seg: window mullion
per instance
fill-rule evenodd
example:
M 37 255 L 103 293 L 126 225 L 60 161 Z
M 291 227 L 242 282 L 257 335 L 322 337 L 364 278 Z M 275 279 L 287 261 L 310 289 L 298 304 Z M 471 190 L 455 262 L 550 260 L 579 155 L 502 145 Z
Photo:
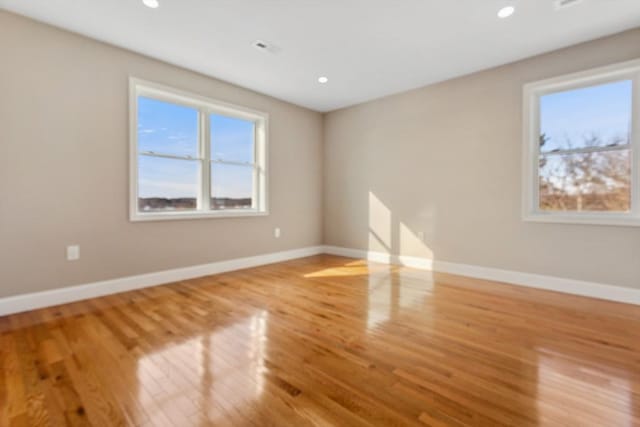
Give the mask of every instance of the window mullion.
M 222 164 L 251 167 L 257 167 L 257 163 L 245 162 L 228 161 L 226 160 L 213 159 L 212 158 L 211 163 Z
M 254 122 L 253 129 L 253 168 L 253 180 L 252 203 L 252 209 L 257 209 L 261 206 L 260 193 L 259 187 L 260 183 L 259 177 L 261 173 L 258 166 L 262 160 L 257 157 L 259 156 L 258 147 L 258 124 Z
M 532 193 L 528 203 L 530 203 L 528 210 L 529 213 L 540 213 L 540 190 L 539 186 L 540 178 L 540 159 L 541 155 L 539 141 L 539 135 L 541 134 L 540 111 L 540 94 L 535 94 L 533 105 L 531 105 L 532 110 L 531 123 L 532 127 L 529 134 L 530 144 L 528 148 L 530 157 L 529 162 L 530 171 L 529 176 L 532 180 L 527 184 L 529 187 L 527 191 Z
M 630 136 L 631 138 L 630 144 L 631 154 L 631 170 L 632 174 L 631 179 L 631 210 L 633 216 L 640 217 L 640 72 L 637 72 L 632 81 L 632 108 Z
M 210 158 L 210 125 L 209 116 L 206 111 L 200 110 L 200 136 L 199 141 L 201 161 L 201 209 L 204 211 L 210 211 L 211 191 L 211 165 L 209 160 Z
M 142 152 L 137 153 L 142 156 L 155 157 L 179 160 L 186 160 L 191 161 L 200 160 L 200 158 L 198 157 L 186 156 L 181 156 L 168 154 L 164 154 L 150 151 L 146 151 Z
M 540 156 L 557 156 L 577 154 L 581 154 L 596 153 L 618 151 L 628 150 L 632 147 L 629 145 L 613 145 L 609 146 L 587 147 L 572 149 L 561 149 L 553 151 L 545 152 L 540 152 Z

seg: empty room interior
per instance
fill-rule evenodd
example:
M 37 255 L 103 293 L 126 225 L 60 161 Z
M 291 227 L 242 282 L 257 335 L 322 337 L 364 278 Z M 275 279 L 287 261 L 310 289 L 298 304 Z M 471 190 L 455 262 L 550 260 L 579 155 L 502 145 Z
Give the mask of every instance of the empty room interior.
M 561 426 L 640 427 L 640 0 L 451 0 L 0 0 L 0 426 L 275 426 Z

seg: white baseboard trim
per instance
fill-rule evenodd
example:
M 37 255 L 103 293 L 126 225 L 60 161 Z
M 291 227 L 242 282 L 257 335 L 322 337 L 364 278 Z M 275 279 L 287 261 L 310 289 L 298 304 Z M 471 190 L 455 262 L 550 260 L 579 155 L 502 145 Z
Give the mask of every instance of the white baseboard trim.
M 60 288 L 46 291 L 0 298 L 0 316 L 6 315 L 108 295 L 221 273 L 325 253 L 381 263 L 401 265 L 414 268 L 447 273 L 536 288 L 613 301 L 640 305 L 640 290 L 610 285 L 556 277 L 448 262 L 416 257 L 392 255 L 384 253 L 332 246 L 315 246 L 310 247 L 181 268 Z
M 143 288 L 220 273 L 290 260 L 324 253 L 324 247 L 320 246 L 310 247 L 224 261 L 126 277 L 32 293 L 0 298 L 0 316 L 22 312 L 40 308 L 47 307 Z
M 464 276 L 547 290 L 619 302 L 640 305 L 640 289 L 635 289 L 606 284 L 528 273 L 477 266 L 416 257 L 392 255 L 378 252 L 331 246 L 324 246 L 325 253 L 353 258 L 364 259 L 374 262 L 401 265 L 415 268 Z

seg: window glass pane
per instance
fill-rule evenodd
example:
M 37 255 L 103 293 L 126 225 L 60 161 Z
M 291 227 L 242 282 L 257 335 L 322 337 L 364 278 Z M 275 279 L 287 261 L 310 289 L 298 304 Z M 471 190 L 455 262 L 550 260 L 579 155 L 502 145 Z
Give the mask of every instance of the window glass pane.
M 253 163 L 254 161 L 254 131 L 255 125 L 253 121 L 212 114 L 210 118 L 211 146 L 211 159 Z
M 180 156 L 198 157 L 198 111 L 195 109 L 153 99 L 140 96 L 138 100 L 138 148 L 140 152 L 150 152 Z
M 630 150 L 615 150 L 617 151 L 598 152 L 562 155 L 543 155 L 540 159 L 539 189 L 540 199 L 539 208 L 544 211 L 581 211 L 604 212 L 629 212 L 631 207 L 631 182 L 630 163 L 631 155 Z
M 627 145 L 630 141 L 632 110 L 632 80 L 626 80 L 606 84 L 545 95 L 540 98 L 540 144 L 542 153 L 568 149 L 591 147 L 601 147 L 613 145 Z
M 140 155 L 138 159 L 138 205 L 141 212 L 158 210 L 165 211 L 173 211 L 192 210 L 197 208 L 197 197 L 199 186 L 199 161 L 170 159 Z
M 254 168 L 250 166 L 243 166 L 215 163 L 211 163 L 211 209 L 215 210 L 234 209 L 248 209 L 252 208 L 253 187 L 254 179 Z

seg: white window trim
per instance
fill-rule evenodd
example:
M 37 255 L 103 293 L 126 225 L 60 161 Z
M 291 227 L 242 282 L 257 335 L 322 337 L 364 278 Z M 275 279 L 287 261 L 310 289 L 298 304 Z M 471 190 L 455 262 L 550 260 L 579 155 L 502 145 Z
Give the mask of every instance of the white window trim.
M 129 182 L 130 188 L 129 213 L 130 221 L 148 221 L 217 218 L 232 218 L 265 216 L 269 215 L 268 205 L 268 153 L 269 117 L 267 113 L 201 96 L 167 86 L 134 77 L 129 77 L 129 125 L 130 129 L 129 158 Z M 254 174 L 253 197 L 254 208 L 250 209 L 209 211 L 210 185 L 210 174 L 210 162 L 234 164 L 234 162 L 221 161 L 213 159 L 201 161 L 202 165 L 199 183 L 199 200 L 204 206 L 198 206 L 198 211 L 140 212 L 138 208 L 138 109 L 137 111 L 138 99 L 140 95 L 199 109 L 199 143 L 205 145 L 198 148 L 200 153 L 209 159 L 210 141 L 209 129 L 205 129 L 205 124 L 209 122 L 204 119 L 205 114 L 213 113 L 242 118 L 255 122 L 255 144 L 254 151 L 256 170 Z
M 522 170 L 522 216 L 524 221 L 551 223 L 606 225 L 623 226 L 640 226 L 640 59 L 621 63 L 526 84 L 523 90 L 523 143 Z M 550 93 L 607 83 L 628 78 L 633 81 L 632 123 L 630 148 L 632 153 L 631 166 L 631 213 L 583 212 L 549 212 L 539 210 L 538 192 L 540 116 L 539 109 L 540 96 Z

